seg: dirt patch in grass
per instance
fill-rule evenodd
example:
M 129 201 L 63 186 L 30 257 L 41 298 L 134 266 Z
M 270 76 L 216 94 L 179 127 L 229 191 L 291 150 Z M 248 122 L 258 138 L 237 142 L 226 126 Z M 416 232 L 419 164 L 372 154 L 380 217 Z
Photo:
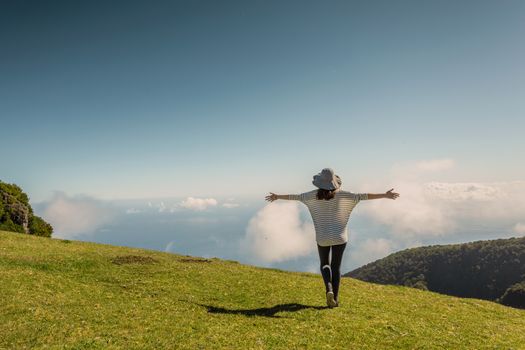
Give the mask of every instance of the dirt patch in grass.
M 130 255 L 127 255 L 123 256 L 118 256 L 112 259 L 112 263 L 119 265 L 128 264 L 152 264 L 158 262 L 158 261 L 150 257 L 144 256 Z
M 183 258 L 179 260 L 181 262 L 194 263 L 209 263 L 213 261 L 209 259 L 208 259 L 190 258 Z

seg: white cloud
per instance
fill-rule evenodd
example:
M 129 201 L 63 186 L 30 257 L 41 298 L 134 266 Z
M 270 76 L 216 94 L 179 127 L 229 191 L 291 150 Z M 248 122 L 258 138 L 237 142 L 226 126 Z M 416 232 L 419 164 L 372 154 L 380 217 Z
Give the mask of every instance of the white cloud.
M 520 220 L 525 212 L 525 181 L 512 181 L 508 182 L 470 183 L 428 183 L 424 185 L 428 196 L 447 211 L 447 215 L 453 220 L 457 221 L 465 219 L 481 222 L 499 221 L 508 221 L 515 222 Z
M 514 226 L 513 231 L 516 233 L 522 236 L 524 236 L 525 234 L 525 224 L 523 223 L 518 223 Z
M 235 203 L 223 203 L 222 206 L 226 208 L 235 208 L 239 206 L 239 204 Z
M 268 204 L 250 219 L 245 236 L 241 241 L 241 251 L 245 251 L 251 259 L 261 262 L 278 262 L 308 255 L 314 251 L 316 247 L 315 242 L 315 232 L 312 222 L 301 222 L 299 208 L 297 203 L 289 202 L 276 203 Z
M 400 197 L 394 201 L 385 199 L 375 200 L 361 205 L 361 210 L 376 221 L 392 228 L 392 234 L 399 237 L 413 236 L 428 237 L 444 235 L 454 233 L 461 223 L 474 220 L 478 223 L 499 220 L 507 220 L 518 221 L 525 211 L 525 181 L 499 182 L 484 183 L 478 182 L 450 182 L 428 181 L 429 176 L 435 178 L 438 172 L 451 169 L 455 163 L 451 160 L 446 160 L 425 161 L 401 165 L 397 164 L 392 167 L 390 184 L 369 183 L 364 186 L 367 192 L 378 192 L 378 188 L 394 188 L 395 192 L 400 193 Z
M 235 208 L 240 206 L 240 204 L 232 202 L 236 199 L 234 197 L 230 197 L 226 199 L 226 203 L 223 203 L 222 206 L 226 208 Z
M 397 181 L 395 187 L 395 191 L 401 194 L 395 201 L 386 199 L 367 201 L 360 203 L 362 211 L 376 221 L 377 221 L 392 228 L 392 234 L 401 236 L 410 235 L 424 235 L 431 236 L 440 235 L 453 230 L 456 224 L 449 216 L 447 208 L 441 203 L 436 202 L 426 191 L 423 184 L 414 182 L 401 182 Z
M 218 204 L 217 200 L 213 198 L 200 198 L 188 197 L 180 203 L 180 207 L 181 206 L 185 208 L 197 211 L 201 211 L 205 210 L 210 207 L 215 206 Z
M 141 210 L 134 208 L 130 208 L 126 210 L 126 214 L 134 214 L 141 213 Z
M 412 237 L 405 237 L 395 236 L 387 238 L 383 237 L 367 238 L 363 240 L 358 239 L 350 241 L 349 251 L 348 253 L 349 257 L 346 265 L 349 267 L 346 270 L 350 271 L 356 268 L 372 262 L 376 260 L 381 259 L 395 252 L 405 249 L 423 246 L 422 242 Z
M 382 258 L 388 255 L 394 251 L 394 245 L 393 241 L 384 238 L 380 238 L 374 239 L 370 238 L 357 245 L 356 247 L 352 249 L 351 255 L 351 259 L 359 266 Z
M 91 233 L 113 220 L 115 214 L 113 209 L 99 201 L 92 198 L 80 196 L 71 197 L 61 192 L 57 192 L 50 201 L 43 203 L 43 212 L 42 217 L 52 225 L 54 229 L 53 237 L 62 238 L 72 238 L 85 233 Z
M 441 199 L 453 201 L 464 201 L 468 200 L 485 201 L 489 201 L 497 199 L 501 199 L 504 197 L 504 193 L 500 187 L 496 184 L 474 183 L 475 182 L 465 183 L 449 183 L 432 182 L 424 184 L 424 188 L 425 192 L 434 197 Z

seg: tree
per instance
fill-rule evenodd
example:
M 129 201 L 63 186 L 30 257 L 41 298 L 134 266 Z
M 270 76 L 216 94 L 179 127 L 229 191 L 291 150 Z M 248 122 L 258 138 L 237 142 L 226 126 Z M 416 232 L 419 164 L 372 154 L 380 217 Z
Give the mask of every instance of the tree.
M 47 237 L 51 237 L 53 230 L 52 226 L 41 218 L 33 214 L 33 211 L 29 203 L 29 197 L 24 193 L 20 187 L 14 184 L 8 184 L 0 181 L 0 230 L 30 234 Z

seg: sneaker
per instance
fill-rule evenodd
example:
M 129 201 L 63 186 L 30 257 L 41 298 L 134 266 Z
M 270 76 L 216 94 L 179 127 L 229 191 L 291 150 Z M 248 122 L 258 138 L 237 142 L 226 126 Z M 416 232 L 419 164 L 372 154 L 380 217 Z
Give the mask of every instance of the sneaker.
M 337 303 L 334 298 L 334 293 L 330 291 L 326 293 L 327 306 L 331 308 L 336 307 L 337 305 Z
M 328 291 L 326 292 L 326 296 L 327 306 L 331 308 L 337 306 L 337 303 L 334 297 L 334 293 L 333 292 L 331 283 L 328 283 Z

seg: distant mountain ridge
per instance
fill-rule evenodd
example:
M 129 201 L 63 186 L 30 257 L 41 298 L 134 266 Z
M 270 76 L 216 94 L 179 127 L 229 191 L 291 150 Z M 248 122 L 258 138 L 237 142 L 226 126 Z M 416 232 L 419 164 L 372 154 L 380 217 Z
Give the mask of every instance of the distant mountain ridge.
M 38 216 L 34 215 L 33 210 L 29 202 L 29 197 L 24 193 L 20 187 L 14 184 L 8 184 L 0 181 L 0 230 L 4 230 L 35 235 L 49 237 L 52 235 L 53 229 L 51 225 Z
M 461 244 L 427 246 L 403 250 L 363 266 L 343 275 L 368 282 L 408 286 L 454 296 L 479 298 L 499 302 L 506 305 L 525 309 L 525 237 L 516 238 L 479 241 Z

